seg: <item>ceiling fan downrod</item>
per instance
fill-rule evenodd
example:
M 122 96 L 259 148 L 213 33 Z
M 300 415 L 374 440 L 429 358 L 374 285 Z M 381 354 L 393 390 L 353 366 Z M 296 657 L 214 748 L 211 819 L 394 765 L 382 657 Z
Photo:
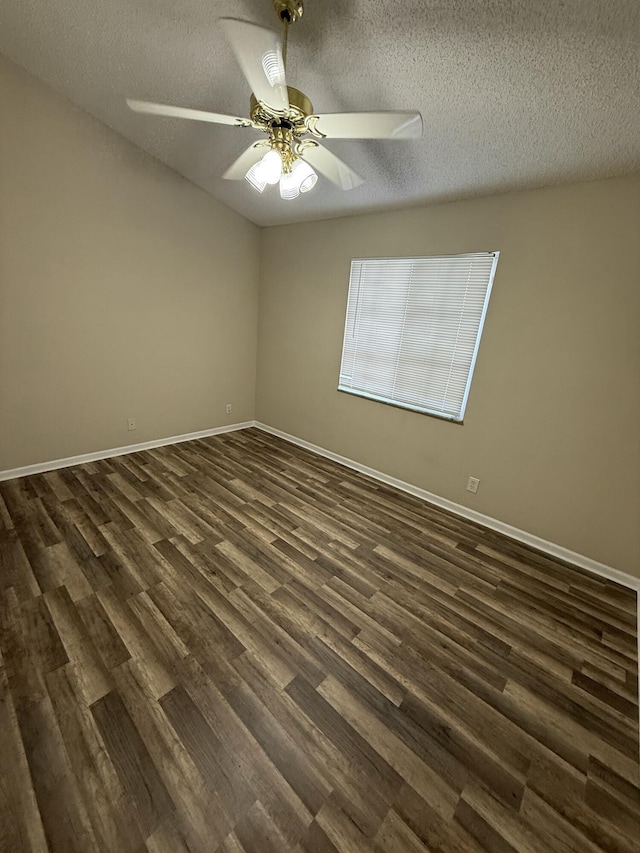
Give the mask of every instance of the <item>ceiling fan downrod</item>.
M 283 24 L 284 30 L 282 49 L 283 64 L 286 68 L 288 37 L 288 33 L 289 25 L 298 21 L 303 14 L 303 5 L 302 0 L 273 0 L 274 8 L 278 17 Z

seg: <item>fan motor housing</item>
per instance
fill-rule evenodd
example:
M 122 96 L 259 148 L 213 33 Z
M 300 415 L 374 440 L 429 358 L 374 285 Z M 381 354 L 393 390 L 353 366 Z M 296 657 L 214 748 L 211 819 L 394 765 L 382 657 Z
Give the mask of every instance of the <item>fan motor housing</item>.
M 313 107 L 309 98 L 303 93 L 293 87 L 287 87 L 290 109 L 285 113 L 278 113 L 258 100 L 252 95 L 250 101 L 250 113 L 252 121 L 267 130 L 273 123 L 288 122 L 294 134 L 300 135 L 307 132 L 306 118 L 313 114 Z

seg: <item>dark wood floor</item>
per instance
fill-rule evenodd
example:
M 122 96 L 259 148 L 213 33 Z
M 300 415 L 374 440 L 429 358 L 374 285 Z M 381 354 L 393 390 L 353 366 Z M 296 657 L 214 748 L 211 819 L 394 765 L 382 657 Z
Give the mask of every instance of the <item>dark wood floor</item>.
M 254 429 L 0 483 L 0 850 L 121 853 L 340 851 L 639 851 L 640 797 L 638 785 L 637 641 L 635 593 L 575 570 Z

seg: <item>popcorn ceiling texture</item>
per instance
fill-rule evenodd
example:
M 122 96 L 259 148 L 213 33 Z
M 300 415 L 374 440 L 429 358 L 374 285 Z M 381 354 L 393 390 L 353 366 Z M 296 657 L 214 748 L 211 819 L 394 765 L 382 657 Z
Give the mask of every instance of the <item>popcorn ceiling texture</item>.
M 313 192 L 292 202 L 283 202 L 273 188 L 261 197 L 244 182 L 225 182 L 219 175 L 256 136 L 256 131 L 132 114 L 124 103 L 127 96 L 241 115 L 248 114 L 249 90 L 215 19 L 231 15 L 278 28 L 270 0 L 103 0 L 99 3 L 83 0 L 3 0 L 0 15 L 0 51 L 73 102 L 257 224 L 268 225 L 423 204 L 428 202 L 640 171 L 640 3 L 636 0 L 512 0 L 305 0 L 305 17 L 290 32 L 288 82 L 308 94 L 317 112 L 415 108 L 422 112 L 426 127 L 422 141 L 329 141 L 328 146 L 366 178 L 366 184 L 345 194 L 322 178 Z

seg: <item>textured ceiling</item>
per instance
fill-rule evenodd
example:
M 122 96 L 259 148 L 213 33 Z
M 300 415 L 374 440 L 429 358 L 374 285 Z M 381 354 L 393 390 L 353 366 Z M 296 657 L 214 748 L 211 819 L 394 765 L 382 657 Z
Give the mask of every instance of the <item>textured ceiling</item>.
M 424 202 L 610 175 L 640 170 L 640 2 L 633 0 L 305 0 L 305 17 L 290 30 L 287 82 L 308 94 L 317 112 L 404 109 L 419 109 L 425 120 L 425 135 L 420 141 L 334 141 L 326 144 L 366 178 L 366 184 L 345 193 L 321 178 L 314 191 L 294 201 L 282 201 L 273 188 L 260 197 L 246 182 L 227 182 L 219 177 L 240 151 L 260 135 L 251 130 L 135 114 L 126 109 L 125 96 L 242 115 L 248 114 L 249 91 L 216 19 L 222 16 L 238 17 L 279 28 L 270 0 L 2 0 L 0 6 L 0 51 L 72 101 L 251 220 L 266 225 L 420 204 Z

